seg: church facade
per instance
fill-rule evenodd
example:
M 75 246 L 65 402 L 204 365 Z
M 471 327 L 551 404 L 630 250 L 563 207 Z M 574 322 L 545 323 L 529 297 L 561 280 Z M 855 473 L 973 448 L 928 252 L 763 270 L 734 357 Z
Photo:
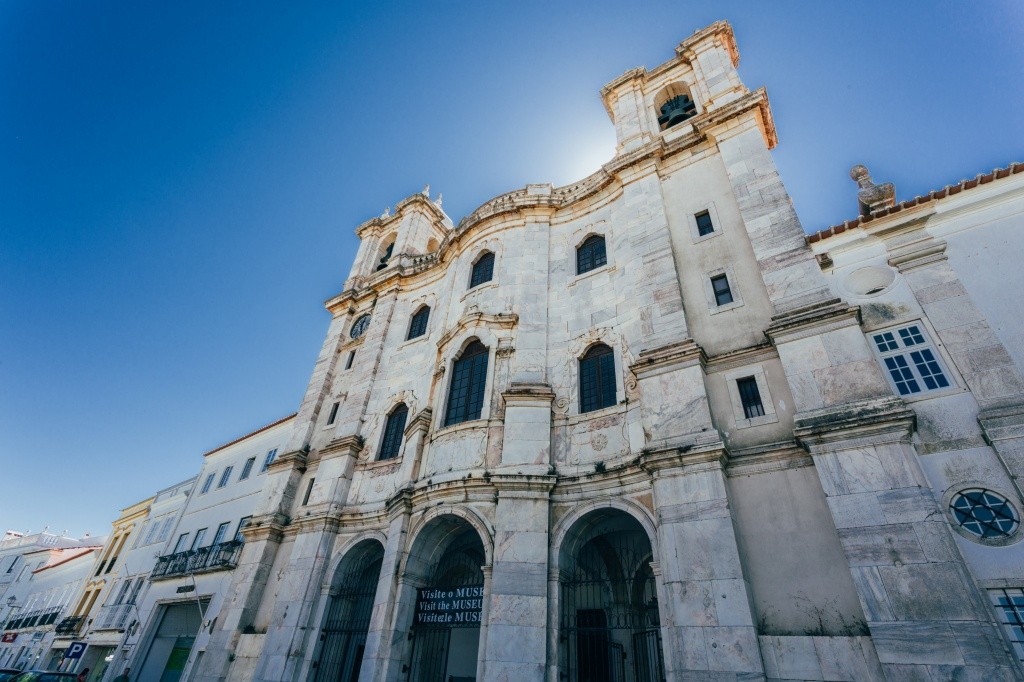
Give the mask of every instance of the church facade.
M 777 141 L 767 94 L 741 83 L 733 31 L 724 21 L 694 33 L 662 66 L 628 71 L 600 92 L 617 134 L 617 155 L 594 174 L 568 186 L 532 185 L 491 199 L 456 225 L 425 191 L 357 228 L 361 247 L 341 292 L 326 303 L 332 321 L 286 443 L 270 465 L 218 612 L 196 639 L 191 680 L 513 680 L 1016 679 L 1023 653 L 1013 621 L 1024 613 L 1019 477 L 1024 469 L 1024 381 L 1021 377 L 1021 338 L 976 296 L 957 276 L 959 243 L 973 249 L 969 232 L 1001 219 L 1008 240 L 1024 209 L 1023 175 L 1013 166 L 981 188 L 897 206 L 889 188 L 858 172 L 862 217 L 807 239 L 770 155 Z M 964 227 L 964 214 L 987 216 Z

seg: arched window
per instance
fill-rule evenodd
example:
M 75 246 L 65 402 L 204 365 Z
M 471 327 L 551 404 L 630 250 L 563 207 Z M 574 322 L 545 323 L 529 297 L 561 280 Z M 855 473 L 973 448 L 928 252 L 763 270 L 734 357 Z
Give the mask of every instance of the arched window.
M 580 414 L 616 405 L 616 385 L 614 356 L 611 348 L 603 344 L 597 344 L 590 348 L 586 354 L 579 360 L 580 378 L 579 386 L 580 396 Z
M 388 416 L 385 427 L 378 459 L 380 461 L 396 458 L 399 454 L 408 414 L 408 407 L 403 403 L 399 403 Z
M 472 288 L 481 284 L 491 281 L 493 277 L 494 259 L 494 254 L 489 251 L 478 258 L 473 266 L 469 288 Z
M 413 339 L 421 336 L 425 334 L 429 318 L 430 308 L 424 305 L 412 316 L 407 339 Z
M 468 345 L 454 364 L 444 424 L 446 426 L 480 418 L 482 410 L 488 363 L 488 349 L 477 339 Z
M 582 274 L 603 266 L 607 263 L 605 239 L 600 235 L 592 235 L 585 240 L 576 250 L 576 254 L 577 274 Z

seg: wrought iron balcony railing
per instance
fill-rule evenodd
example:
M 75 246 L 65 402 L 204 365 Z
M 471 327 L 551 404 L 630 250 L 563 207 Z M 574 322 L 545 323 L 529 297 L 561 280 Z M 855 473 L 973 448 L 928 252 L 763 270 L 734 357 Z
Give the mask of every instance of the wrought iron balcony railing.
M 84 616 L 70 616 L 62 619 L 57 625 L 55 629 L 55 634 L 59 636 L 75 636 L 78 632 L 84 620 Z
M 63 610 L 63 606 L 55 608 L 34 610 L 20 615 L 18 617 L 9 619 L 3 628 L 6 630 L 15 630 L 25 628 L 43 626 L 53 624 Z
M 243 543 L 239 541 L 232 541 L 159 557 L 149 578 L 156 580 L 192 574 L 233 569 L 237 564 Z
M 129 603 L 124 604 L 111 604 L 101 606 L 98 614 L 94 620 L 92 625 L 95 630 L 124 630 L 135 604 Z

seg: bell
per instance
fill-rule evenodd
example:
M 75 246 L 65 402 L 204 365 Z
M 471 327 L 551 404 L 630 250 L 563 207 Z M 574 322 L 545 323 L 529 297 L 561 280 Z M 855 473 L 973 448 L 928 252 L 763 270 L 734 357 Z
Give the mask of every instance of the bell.
M 667 129 L 695 115 L 696 113 L 694 102 L 686 95 L 680 95 L 671 99 L 660 107 L 661 114 L 658 118 L 658 123 Z

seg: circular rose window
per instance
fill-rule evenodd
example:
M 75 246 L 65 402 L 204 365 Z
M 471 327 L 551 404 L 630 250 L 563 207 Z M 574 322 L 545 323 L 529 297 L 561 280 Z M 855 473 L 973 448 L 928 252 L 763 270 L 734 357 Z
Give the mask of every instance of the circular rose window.
M 1010 537 L 1019 528 L 1019 515 L 1008 499 L 1000 494 L 988 489 L 977 488 L 963 490 L 955 494 L 950 500 L 950 511 L 962 530 L 973 536 L 986 540 L 996 540 Z

